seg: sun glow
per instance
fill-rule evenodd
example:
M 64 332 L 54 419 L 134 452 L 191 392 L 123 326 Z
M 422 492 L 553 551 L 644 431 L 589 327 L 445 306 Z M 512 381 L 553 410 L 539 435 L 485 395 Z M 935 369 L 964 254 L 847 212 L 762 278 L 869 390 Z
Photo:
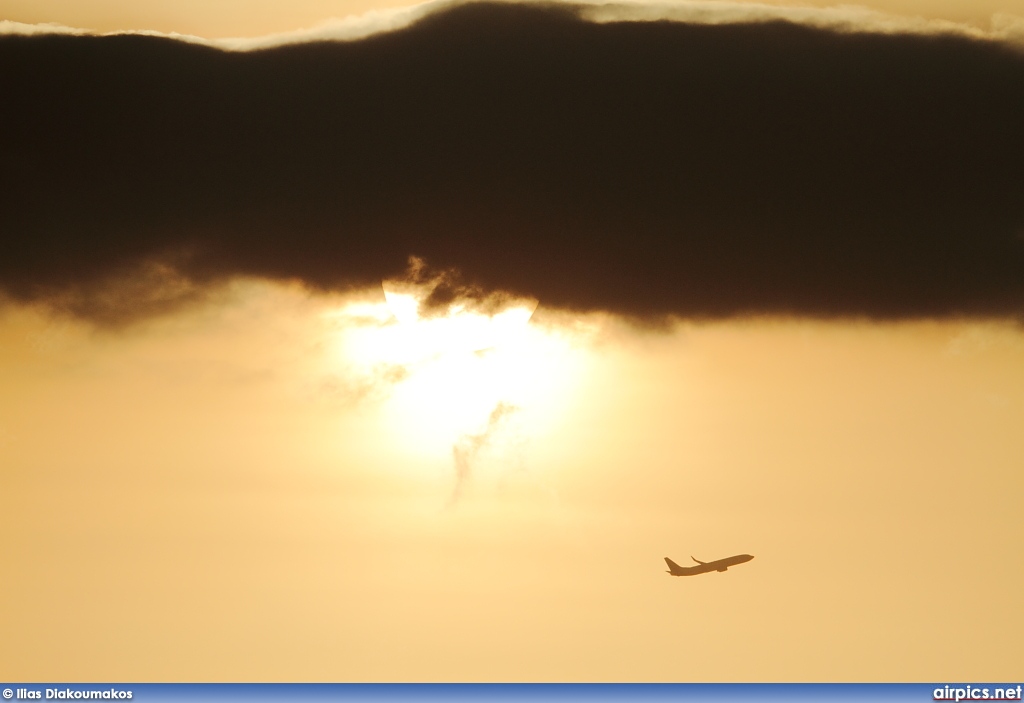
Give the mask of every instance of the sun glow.
M 505 299 L 485 309 L 462 300 L 424 313 L 429 286 L 398 286 L 384 282 L 384 302 L 352 304 L 335 313 L 342 321 L 337 353 L 351 371 L 383 389 L 378 396 L 398 453 L 451 466 L 454 459 L 459 491 L 464 478 L 459 462 L 502 464 L 496 455 L 513 451 L 516 463 L 525 461 L 522 449 L 532 441 L 555 431 L 573 389 L 584 371 L 585 355 L 579 330 L 530 323 L 538 301 L 527 299 Z

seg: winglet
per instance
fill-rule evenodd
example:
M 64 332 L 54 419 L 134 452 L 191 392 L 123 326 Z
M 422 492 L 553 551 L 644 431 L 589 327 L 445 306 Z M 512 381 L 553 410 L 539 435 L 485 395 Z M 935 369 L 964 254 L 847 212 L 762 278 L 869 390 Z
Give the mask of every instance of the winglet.
M 703 565 L 706 563 L 699 560 L 698 560 L 691 556 L 691 560 L 692 559 L 698 564 Z

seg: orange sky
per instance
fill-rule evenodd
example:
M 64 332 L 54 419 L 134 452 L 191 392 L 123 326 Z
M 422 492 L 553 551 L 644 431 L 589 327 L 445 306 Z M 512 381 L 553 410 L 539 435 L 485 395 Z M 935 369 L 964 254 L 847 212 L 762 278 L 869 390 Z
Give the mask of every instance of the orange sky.
M 483 429 L 488 415 L 460 412 L 459 398 L 474 393 L 437 355 L 412 364 L 407 378 L 375 384 L 372 362 L 350 354 L 357 337 L 397 325 L 345 312 L 344 302 L 267 284 L 239 283 L 207 306 L 112 333 L 9 306 L 0 319 L 0 482 L 5 585 L 0 622 L 9 636 L 0 647 L 3 677 L 26 680 L 496 680 L 851 681 L 1000 680 L 1020 673 L 1023 520 L 1024 336 L 1016 326 L 992 323 L 877 325 L 770 321 L 681 326 L 671 333 L 639 332 L 599 317 L 573 321 L 541 310 L 524 333 L 544 352 L 528 361 L 541 375 L 555 369 L 547 395 L 522 396 L 518 412 L 476 453 L 464 494 L 453 506 L 453 444 Z M 662 557 L 712 559 L 751 552 L 757 558 L 728 572 L 683 579 L 665 575 Z M 455 366 L 486 380 L 486 355 L 469 355 Z M 429 399 L 431 373 L 450 373 L 451 394 Z
M 209 38 L 250 37 L 309 28 L 327 20 L 361 14 L 377 9 L 401 7 L 417 4 L 406 0 L 292 0 L 288 2 L 241 0 L 89 0 L 4 0 L 0 5 L 0 18 L 27 23 L 54 23 L 100 31 L 149 30 L 196 35 Z M 947 20 L 989 29 L 994 15 L 1024 16 L 1024 0 L 874 0 L 852 3 L 842 3 L 819 0 L 800 2 L 772 0 L 761 5 L 788 5 L 810 7 L 863 7 L 897 15 Z
M 1024 554 L 1024 331 L 1010 322 L 865 323 L 754 319 L 641 331 L 604 316 L 572 317 L 542 307 L 503 352 L 429 346 L 418 321 L 403 332 L 376 290 L 354 301 L 256 281 L 235 281 L 204 305 L 111 331 L 29 307 L 0 305 L 0 554 L 4 571 L 0 615 L 0 677 L 9 680 L 127 681 L 1001 681 L 1020 675 Z M 403 1 L 2 0 L 0 19 L 111 30 L 146 29 L 216 38 L 291 31 Z M 881 11 L 988 26 L 994 13 L 1024 16 L 1024 0 L 877 0 L 863 5 Z M 662 558 L 710 560 L 744 552 L 757 558 L 726 572 L 680 579 L 667 576 Z M 456 498 L 456 450 L 468 457 L 469 472 Z M 488 415 L 502 402 L 513 410 L 488 431 Z

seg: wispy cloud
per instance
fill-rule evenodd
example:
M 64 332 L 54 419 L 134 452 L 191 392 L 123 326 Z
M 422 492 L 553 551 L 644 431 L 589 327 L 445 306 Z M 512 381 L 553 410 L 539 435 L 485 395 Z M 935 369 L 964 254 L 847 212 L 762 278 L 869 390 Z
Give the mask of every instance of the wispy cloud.
M 489 415 L 485 428 L 481 432 L 474 434 L 464 434 L 457 440 L 452 449 L 456 482 L 448 505 L 453 505 L 458 502 L 469 480 L 476 460 L 480 452 L 486 448 L 494 439 L 496 435 L 506 424 L 509 417 L 518 411 L 519 407 L 503 401 L 499 401 Z

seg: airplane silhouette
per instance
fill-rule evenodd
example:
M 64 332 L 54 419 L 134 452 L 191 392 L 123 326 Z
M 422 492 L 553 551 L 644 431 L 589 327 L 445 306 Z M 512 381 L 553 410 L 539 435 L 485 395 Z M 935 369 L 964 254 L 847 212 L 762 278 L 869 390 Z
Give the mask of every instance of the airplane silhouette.
M 702 562 L 691 556 L 691 558 L 699 565 L 694 567 L 682 567 L 677 564 L 667 557 L 664 558 L 669 568 L 668 573 L 674 576 L 690 576 L 715 571 L 724 572 L 731 566 L 747 562 L 755 558 L 751 555 L 743 554 L 733 556 L 710 562 Z

